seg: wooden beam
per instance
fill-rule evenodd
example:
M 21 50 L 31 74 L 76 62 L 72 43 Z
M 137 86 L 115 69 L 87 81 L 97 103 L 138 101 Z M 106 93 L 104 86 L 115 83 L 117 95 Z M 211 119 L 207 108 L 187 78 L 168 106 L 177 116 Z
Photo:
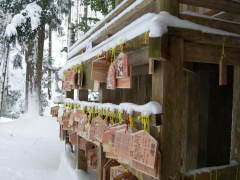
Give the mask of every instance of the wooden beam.
M 149 58 L 150 58 L 154 60 L 158 60 L 165 61 L 167 60 L 169 56 L 167 52 L 168 46 L 168 36 L 169 35 L 165 34 L 161 37 L 151 38 L 149 38 Z
M 221 35 L 206 33 L 199 31 L 189 29 L 181 28 L 169 27 L 169 35 L 177 36 L 181 37 L 186 41 L 187 41 L 204 44 L 214 45 L 219 46 L 221 47 L 223 44 L 224 42 L 225 47 L 227 47 L 240 48 L 240 38 L 231 36 Z
M 228 12 L 234 14 L 240 14 L 240 3 L 228 0 L 180 0 L 181 3 L 190 5 L 202 7 L 212 9 Z
M 234 66 L 234 78 L 233 97 L 233 116 L 232 127 L 231 152 L 231 160 L 235 160 L 240 161 L 240 67 L 239 65 L 235 65 L 237 66 Z
M 236 33 L 240 34 L 240 23 L 236 23 L 229 21 L 225 21 L 221 19 L 217 18 L 211 18 L 199 16 L 192 15 L 186 14 L 181 13 L 180 16 L 183 19 L 188 20 L 195 23 L 211 27 L 234 33 Z
M 184 61 L 191 62 L 208 63 L 215 64 L 219 64 L 220 59 L 222 51 L 222 47 L 220 46 L 209 45 L 203 44 L 193 43 L 189 42 L 185 42 L 184 45 Z M 225 54 L 226 62 L 228 65 L 240 65 L 240 49 L 236 48 L 228 48 L 226 46 L 225 50 Z

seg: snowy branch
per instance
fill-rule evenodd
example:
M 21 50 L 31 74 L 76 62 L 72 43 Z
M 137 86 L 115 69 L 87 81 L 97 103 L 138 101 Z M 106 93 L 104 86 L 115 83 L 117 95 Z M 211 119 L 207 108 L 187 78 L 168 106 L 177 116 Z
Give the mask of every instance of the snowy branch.
M 14 15 L 14 16 L 11 21 L 11 23 L 7 25 L 5 33 L 6 38 L 7 37 L 9 37 L 17 35 L 17 27 L 19 27 L 28 21 L 26 20 L 29 19 L 31 20 L 31 27 L 32 31 L 36 29 L 37 29 L 40 24 L 40 20 L 42 9 L 36 2 L 34 2 L 29 4 L 28 4 L 25 9 L 20 12 L 19 14 Z

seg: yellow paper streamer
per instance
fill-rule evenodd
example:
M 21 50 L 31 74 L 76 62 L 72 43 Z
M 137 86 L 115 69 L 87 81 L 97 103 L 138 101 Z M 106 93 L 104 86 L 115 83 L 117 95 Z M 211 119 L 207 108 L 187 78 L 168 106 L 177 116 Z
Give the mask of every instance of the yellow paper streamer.
M 123 112 L 119 111 L 118 112 L 118 119 L 120 126 L 123 122 Z
M 134 129 L 134 123 L 132 115 L 129 115 L 129 116 L 130 129 L 134 130 L 132 129 Z

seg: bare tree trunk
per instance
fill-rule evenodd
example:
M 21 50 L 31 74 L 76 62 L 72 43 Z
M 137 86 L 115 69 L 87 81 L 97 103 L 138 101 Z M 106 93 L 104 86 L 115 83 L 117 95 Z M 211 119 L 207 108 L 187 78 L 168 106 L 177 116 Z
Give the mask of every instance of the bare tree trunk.
M 29 111 L 28 110 L 29 100 L 29 94 L 31 93 L 32 95 L 33 81 L 33 74 L 34 70 L 32 58 L 33 57 L 32 52 L 33 54 L 33 43 L 31 42 L 29 42 L 27 48 L 27 50 L 25 52 L 25 61 L 27 66 L 26 69 L 26 73 L 25 90 L 25 112 Z
M 52 28 L 50 24 L 49 26 L 49 42 L 48 57 L 48 63 L 51 67 L 52 65 Z M 48 74 L 48 98 L 51 99 L 52 97 L 52 79 L 51 81 L 52 72 L 50 68 L 49 67 Z
M 7 44 L 6 53 L 5 60 L 4 69 L 3 76 L 3 80 L 1 94 L 1 103 L 0 116 L 2 116 L 3 110 L 3 104 L 4 100 L 3 102 L 5 92 L 5 88 L 6 78 L 8 66 L 8 59 L 10 50 L 10 46 L 8 42 Z
M 43 63 L 43 55 L 44 49 L 45 31 L 45 25 L 44 25 L 39 29 L 38 34 L 37 46 L 36 63 L 36 73 L 35 77 L 34 88 L 36 95 L 39 113 L 41 116 L 42 111 L 41 106 L 42 108 L 41 97 L 41 92 L 42 84 L 41 86 L 42 80 L 43 69 L 42 71 Z

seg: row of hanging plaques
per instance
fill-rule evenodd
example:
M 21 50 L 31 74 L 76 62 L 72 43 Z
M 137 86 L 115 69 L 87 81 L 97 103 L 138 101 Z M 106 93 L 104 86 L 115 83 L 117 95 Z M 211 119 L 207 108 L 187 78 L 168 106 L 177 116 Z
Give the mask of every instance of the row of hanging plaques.
M 132 66 L 129 65 L 128 61 L 128 57 L 125 53 L 121 52 L 117 58 L 116 59 L 116 60 L 110 62 L 106 57 L 106 56 L 99 58 L 96 60 L 92 62 L 92 68 L 91 79 L 94 80 L 94 86 L 96 90 L 100 83 L 106 83 L 106 88 L 112 90 L 116 89 L 117 88 L 131 88 L 132 86 Z

